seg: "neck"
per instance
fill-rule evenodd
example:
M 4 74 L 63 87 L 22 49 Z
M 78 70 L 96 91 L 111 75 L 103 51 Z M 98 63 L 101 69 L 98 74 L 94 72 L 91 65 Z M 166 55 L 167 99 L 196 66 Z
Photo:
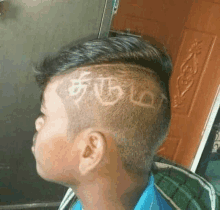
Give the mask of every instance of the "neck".
M 120 179 L 119 176 L 116 182 L 111 179 L 107 178 L 100 178 L 95 179 L 92 183 L 78 186 L 76 191 L 74 190 L 81 203 L 83 206 L 84 210 L 91 210 L 95 209 L 100 210 L 133 210 L 135 206 L 140 198 L 148 183 L 149 175 L 146 177 L 140 177 L 134 181 L 129 175 L 125 173 L 124 175 L 120 174 Z

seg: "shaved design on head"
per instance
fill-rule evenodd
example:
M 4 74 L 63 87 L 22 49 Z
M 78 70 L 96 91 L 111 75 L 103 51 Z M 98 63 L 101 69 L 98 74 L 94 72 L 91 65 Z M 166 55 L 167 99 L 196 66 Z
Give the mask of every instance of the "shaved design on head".
M 71 96 L 73 96 L 73 99 L 72 99 L 75 103 L 78 108 L 79 108 L 78 102 L 79 103 L 86 92 L 87 88 L 90 83 L 91 79 L 85 79 L 84 77 L 87 75 L 92 74 L 89 72 L 82 72 L 82 73 L 79 78 L 80 79 L 71 79 L 70 81 L 72 82 L 72 86 L 68 88 L 69 94 Z
M 105 77 L 100 77 L 94 78 L 94 74 L 92 77 L 90 72 L 80 71 L 80 75 L 79 78 L 69 79 L 68 84 L 70 80 L 72 84 L 68 89 L 69 96 L 73 96 L 69 99 L 74 102 L 78 109 L 80 109 L 79 103 L 87 93 L 86 92 L 89 87 L 93 89 L 93 94 L 100 104 L 104 106 L 113 106 L 121 99 L 125 96 L 124 91 L 120 84 L 118 80 L 115 76 Z M 155 104 L 157 104 L 158 100 L 155 95 L 149 87 L 152 86 L 152 81 L 146 80 L 144 85 L 140 90 L 140 83 L 138 89 L 136 84 L 132 83 L 130 86 L 129 97 L 129 101 L 135 105 L 147 108 L 151 108 L 155 109 L 156 108 Z M 164 99 L 166 99 L 165 95 L 161 92 L 161 104 Z M 149 69 L 148 73 L 152 73 Z M 107 66 L 103 66 L 104 69 Z M 96 67 L 91 67 L 94 68 Z M 92 83 L 93 80 L 93 85 Z
M 94 84 L 94 92 L 96 97 L 103 106 L 110 106 L 114 105 L 122 98 L 124 94 L 123 90 L 120 85 L 117 84 L 118 82 L 117 78 L 113 77 L 109 77 L 103 78 L 105 77 L 101 77 L 97 78 L 97 83 Z M 105 99 L 107 94 L 107 98 L 108 98 L 112 99 L 110 101 L 106 101 Z

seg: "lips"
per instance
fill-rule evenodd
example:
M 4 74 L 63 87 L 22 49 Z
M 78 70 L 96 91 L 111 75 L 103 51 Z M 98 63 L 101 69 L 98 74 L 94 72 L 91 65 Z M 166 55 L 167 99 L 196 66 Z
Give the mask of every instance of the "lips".
M 33 155 L 34 153 L 34 146 L 32 146 L 31 148 Z
M 35 144 L 36 142 L 37 132 L 36 132 L 33 137 L 33 144 L 31 148 L 33 155 L 34 153 Z

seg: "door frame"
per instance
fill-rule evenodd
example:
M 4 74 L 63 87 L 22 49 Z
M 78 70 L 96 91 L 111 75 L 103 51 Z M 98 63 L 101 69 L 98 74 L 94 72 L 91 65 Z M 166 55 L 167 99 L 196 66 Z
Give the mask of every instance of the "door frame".
M 208 116 L 204 127 L 203 132 L 201 135 L 201 140 L 198 149 L 190 167 L 190 170 L 195 173 L 197 169 L 199 162 L 203 152 L 208 139 L 208 137 L 212 128 L 214 121 L 220 107 L 220 84 L 217 89 L 217 91 L 212 105 Z

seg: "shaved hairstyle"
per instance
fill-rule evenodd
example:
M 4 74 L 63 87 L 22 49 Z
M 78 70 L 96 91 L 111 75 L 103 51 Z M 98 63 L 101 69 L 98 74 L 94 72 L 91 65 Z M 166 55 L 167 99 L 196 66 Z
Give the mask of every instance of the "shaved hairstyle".
M 126 171 L 131 174 L 142 174 L 149 173 L 152 166 L 153 157 L 160 146 L 168 134 L 171 116 L 170 109 L 169 80 L 172 69 L 172 63 L 170 58 L 165 49 L 152 44 L 144 39 L 131 36 L 118 36 L 102 39 L 98 39 L 90 41 L 74 46 L 68 46 L 64 48 L 55 55 L 46 57 L 43 61 L 35 66 L 36 80 L 42 92 L 42 97 L 47 84 L 53 79 L 60 79 L 61 81 L 56 91 L 63 101 L 68 115 L 69 124 L 68 127 L 68 139 L 74 139 L 82 130 L 92 127 L 101 127 L 107 129 L 113 136 L 122 159 L 123 165 Z

